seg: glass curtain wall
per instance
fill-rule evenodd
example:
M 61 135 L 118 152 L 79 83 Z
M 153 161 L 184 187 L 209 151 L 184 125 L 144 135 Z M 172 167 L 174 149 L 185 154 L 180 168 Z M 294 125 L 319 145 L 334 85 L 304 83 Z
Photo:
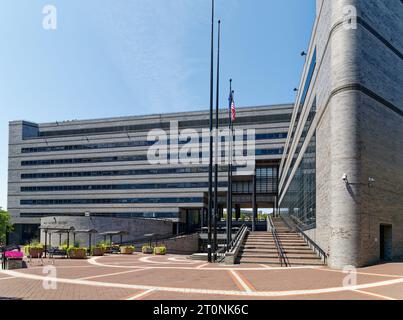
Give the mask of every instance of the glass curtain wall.
M 316 133 L 311 140 L 300 164 L 280 205 L 281 211 L 283 213 L 287 213 L 295 217 L 305 229 L 314 228 L 316 225 Z

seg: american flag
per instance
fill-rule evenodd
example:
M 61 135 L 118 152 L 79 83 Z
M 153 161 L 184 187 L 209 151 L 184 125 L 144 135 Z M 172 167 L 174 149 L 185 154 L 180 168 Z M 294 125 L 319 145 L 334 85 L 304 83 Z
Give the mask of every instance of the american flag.
M 234 98 L 233 92 L 231 92 L 230 96 L 229 100 L 230 99 L 231 112 L 231 116 L 233 123 L 236 119 L 236 110 Z

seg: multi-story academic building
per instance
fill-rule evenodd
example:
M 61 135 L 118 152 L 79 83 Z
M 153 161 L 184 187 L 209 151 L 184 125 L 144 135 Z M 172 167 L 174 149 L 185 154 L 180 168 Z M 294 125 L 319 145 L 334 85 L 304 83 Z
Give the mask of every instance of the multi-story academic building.
M 235 217 L 242 208 L 275 208 L 277 213 L 297 224 L 326 254 L 330 267 L 363 266 L 385 260 L 403 258 L 403 0 L 317 0 L 317 14 L 295 105 L 286 105 L 239 109 L 236 127 L 255 130 L 255 174 L 235 176 L 233 183 Z M 151 129 L 170 130 L 170 121 L 177 120 L 179 130 L 209 128 L 208 112 L 187 113 L 41 124 L 19 121 L 10 123 L 9 178 L 8 207 L 16 227 L 14 236 L 24 241 L 34 234 L 42 217 L 79 217 L 88 212 L 94 217 L 167 219 L 173 222 L 173 230 L 189 230 L 205 225 L 208 189 L 208 165 L 150 164 L 146 153 L 154 142 L 147 141 L 147 135 Z M 227 168 L 224 164 L 220 169 L 219 192 L 220 213 L 226 206 Z M 227 127 L 228 111 L 222 111 L 220 126 Z
M 24 243 L 36 234 L 42 217 L 54 217 L 71 222 L 73 217 L 83 217 L 88 213 L 92 218 L 101 217 L 125 219 L 129 218 L 169 220 L 173 222 L 173 231 L 189 231 L 206 224 L 206 211 L 208 199 L 208 152 L 209 137 L 202 137 L 202 130 L 209 130 L 209 112 L 190 112 L 182 113 L 94 120 L 39 124 L 22 121 L 10 122 L 8 209 L 15 225 L 14 238 Z M 278 167 L 283 151 L 292 112 L 292 105 L 280 105 L 238 109 L 234 130 L 243 128 L 242 141 L 255 140 L 253 166 L 256 162 L 256 198 L 260 207 L 269 208 L 275 206 L 277 193 Z M 233 189 L 235 214 L 239 216 L 241 207 L 252 208 L 253 177 L 249 175 L 234 175 Z M 150 161 L 149 150 L 157 141 L 148 137 L 152 130 L 163 130 L 161 139 L 171 148 L 177 140 L 176 158 L 171 149 L 167 153 L 167 160 L 174 160 L 161 164 Z M 177 155 L 190 137 L 182 135 L 191 129 L 200 135 L 196 141 L 197 154 L 192 156 L 200 160 L 193 163 L 182 163 Z M 220 213 L 226 205 L 226 193 L 228 185 L 228 165 L 223 164 L 219 168 Z M 220 128 L 228 127 L 228 113 L 224 109 L 220 115 Z M 248 137 L 246 129 L 255 129 L 254 137 Z M 177 126 L 177 133 L 172 133 L 172 126 Z M 224 143 L 221 152 L 226 149 Z

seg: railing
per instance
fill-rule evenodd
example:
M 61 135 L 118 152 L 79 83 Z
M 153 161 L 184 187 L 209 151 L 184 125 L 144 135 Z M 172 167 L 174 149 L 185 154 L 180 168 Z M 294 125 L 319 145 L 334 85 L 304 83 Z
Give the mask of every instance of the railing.
M 245 223 L 239 230 L 232 241 L 230 243 L 226 248 L 225 253 L 225 261 L 228 263 L 234 264 L 235 263 L 239 253 L 240 248 L 244 241 L 245 237 L 249 230 Z M 219 253 L 222 253 L 222 249 L 220 250 L 221 252 Z
M 232 250 L 239 240 L 245 230 L 246 228 L 247 230 L 247 226 L 244 224 L 238 231 L 235 236 L 230 243 L 226 249 L 227 252 L 233 251 Z
M 324 250 L 314 241 L 300 228 L 298 224 L 298 220 L 294 217 L 290 215 L 290 219 L 292 219 L 294 223 L 294 227 L 290 226 L 290 225 L 286 219 L 282 216 L 281 217 L 285 224 L 291 229 L 293 229 L 303 237 L 305 241 L 315 252 L 318 256 L 319 255 L 326 265 L 328 256 Z
M 281 267 L 285 265 L 286 266 L 287 266 L 287 262 L 285 258 L 284 252 L 281 245 L 279 240 L 277 231 L 275 227 L 271 216 L 269 214 L 268 218 L 268 222 L 270 225 L 270 230 L 271 232 L 275 243 L 276 249 L 279 255 L 279 260 Z
M 226 248 L 225 246 L 221 248 L 215 253 L 215 262 L 220 263 L 224 261 L 225 259 L 226 252 Z

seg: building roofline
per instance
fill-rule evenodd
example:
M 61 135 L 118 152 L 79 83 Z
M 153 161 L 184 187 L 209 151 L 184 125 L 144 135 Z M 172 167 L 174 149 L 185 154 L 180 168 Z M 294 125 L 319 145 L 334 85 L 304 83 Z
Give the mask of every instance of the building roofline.
M 29 121 L 23 120 L 10 121 L 9 124 L 26 124 L 34 126 L 38 126 L 39 124 L 42 126 L 54 126 L 56 125 L 60 127 L 68 125 L 68 126 L 76 124 L 88 124 L 100 122 L 112 122 L 124 120 L 126 121 L 133 120 L 147 120 L 159 118 L 173 117 L 181 115 L 202 115 L 209 112 L 208 108 L 203 110 L 188 111 L 184 111 L 165 113 L 159 113 L 147 115 L 142 115 L 124 116 L 104 118 L 98 118 L 77 120 L 57 121 L 53 122 L 37 123 Z M 291 109 L 294 107 L 294 103 L 283 103 L 285 104 L 265 105 L 254 106 L 238 107 L 237 110 L 238 112 L 247 111 L 252 111 L 262 109 Z M 227 109 L 220 109 L 221 112 L 223 112 Z

